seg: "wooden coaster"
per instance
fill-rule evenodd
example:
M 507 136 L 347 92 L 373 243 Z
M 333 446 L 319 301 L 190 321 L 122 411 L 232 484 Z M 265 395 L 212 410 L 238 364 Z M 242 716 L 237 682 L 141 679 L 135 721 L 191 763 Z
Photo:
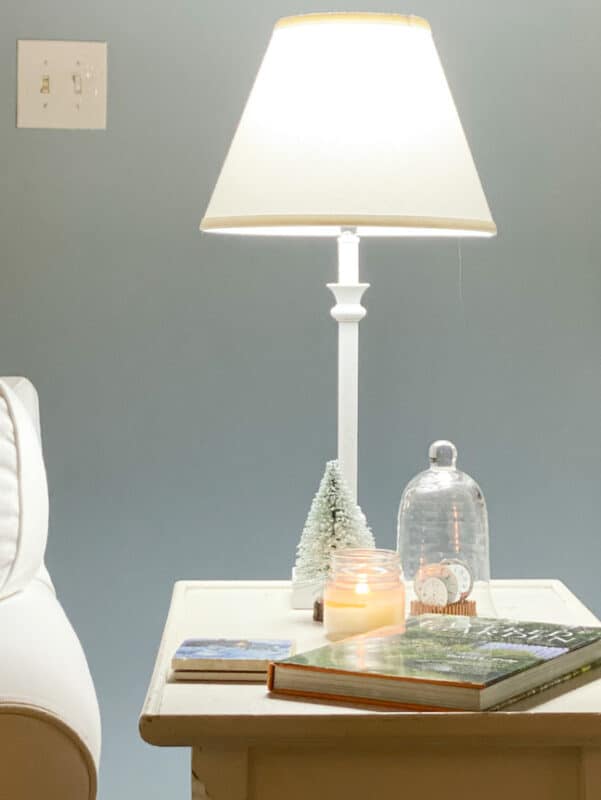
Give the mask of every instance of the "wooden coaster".
M 477 616 L 476 602 L 472 600 L 467 600 L 458 602 L 444 606 L 427 605 L 417 600 L 411 602 L 410 612 L 414 616 L 430 613 L 439 614 L 445 614 L 467 616 Z

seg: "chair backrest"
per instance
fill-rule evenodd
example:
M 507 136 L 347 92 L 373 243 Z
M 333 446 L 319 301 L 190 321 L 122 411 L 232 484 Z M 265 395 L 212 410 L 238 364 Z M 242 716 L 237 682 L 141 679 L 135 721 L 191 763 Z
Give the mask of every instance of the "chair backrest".
M 93 683 L 81 645 L 56 596 L 43 562 L 48 529 L 48 493 L 41 444 L 37 393 L 32 384 L 24 378 L 0 378 L 0 774 L 0 800 L 29 800 L 36 796 L 48 800 L 95 800 L 101 737 L 99 710 Z
M 48 492 L 39 431 L 39 417 L 36 391 L 26 379 L 0 379 L 0 600 L 24 588 L 42 570 L 48 529 Z M 21 398 L 25 398 L 30 411 Z

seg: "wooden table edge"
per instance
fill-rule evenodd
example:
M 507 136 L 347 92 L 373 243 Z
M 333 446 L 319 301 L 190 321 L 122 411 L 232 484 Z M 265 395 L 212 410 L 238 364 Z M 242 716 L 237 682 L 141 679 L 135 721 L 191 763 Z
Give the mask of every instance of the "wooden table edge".
M 160 746 L 194 746 L 198 741 L 215 738 L 222 740 L 302 739 L 308 742 L 324 738 L 362 739 L 367 738 L 410 739 L 456 737 L 484 737 L 488 739 L 535 740 L 547 744 L 554 742 L 579 746 L 601 747 L 601 713 L 552 713 L 479 712 L 418 713 L 367 715 L 279 715 L 271 717 L 248 715 L 208 716 L 143 714 L 138 722 L 141 738 L 149 744 Z

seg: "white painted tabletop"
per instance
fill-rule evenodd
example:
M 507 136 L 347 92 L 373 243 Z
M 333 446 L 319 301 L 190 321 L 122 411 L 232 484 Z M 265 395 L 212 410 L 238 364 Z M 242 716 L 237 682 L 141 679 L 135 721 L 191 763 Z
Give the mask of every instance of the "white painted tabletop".
M 371 735 L 410 736 L 508 736 L 567 739 L 601 744 L 601 672 L 589 673 L 570 683 L 570 692 L 564 687 L 512 706 L 510 711 L 482 713 L 458 712 L 413 712 L 387 711 L 271 697 L 263 684 L 178 683 L 170 679 L 170 660 L 177 647 L 185 638 L 292 638 L 299 652 L 326 644 L 322 625 L 313 622 L 309 611 L 291 610 L 289 581 L 183 581 L 175 584 L 169 613 L 140 720 L 140 735 L 152 745 L 191 746 L 209 738 L 298 737 Z M 601 622 L 558 580 L 497 580 L 492 582 L 493 599 L 500 617 L 566 624 L 601 626 Z

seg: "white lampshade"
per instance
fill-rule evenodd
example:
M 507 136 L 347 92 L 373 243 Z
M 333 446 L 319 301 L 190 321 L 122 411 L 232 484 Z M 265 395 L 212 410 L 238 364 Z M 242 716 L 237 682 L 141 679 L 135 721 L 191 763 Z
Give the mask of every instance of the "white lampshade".
M 201 230 L 224 233 L 286 235 L 339 235 L 343 228 L 354 227 L 360 236 L 420 235 L 491 236 L 497 232 L 427 22 L 419 17 L 390 14 L 358 13 L 328 13 L 284 18 L 278 21 L 203 220 Z

